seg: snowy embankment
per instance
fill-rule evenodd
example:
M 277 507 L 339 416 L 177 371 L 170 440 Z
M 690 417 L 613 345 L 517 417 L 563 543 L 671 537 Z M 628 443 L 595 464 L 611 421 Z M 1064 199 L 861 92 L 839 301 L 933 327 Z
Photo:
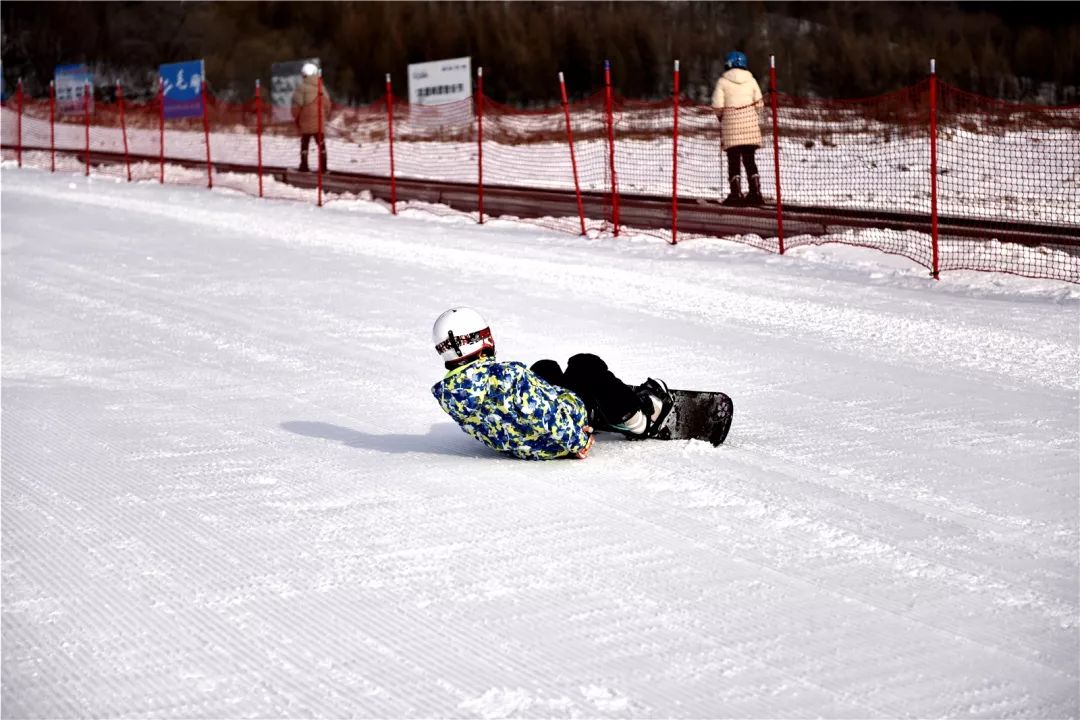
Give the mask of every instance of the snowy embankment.
M 2 180 L 2 358 L 3 708 L 5 717 L 512 717 L 1076 717 L 1078 700 L 1078 548 L 1080 289 L 1063 283 L 959 272 L 936 284 L 907 261 L 849 247 L 797 248 L 782 258 L 717 239 L 671 247 L 645 236 L 589 240 L 498 221 L 479 227 L 464 217 L 389 216 L 385 206 L 356 199 L 320 209 L 219 191 L 13 169 L 5 163 Z M 529 360 L 591 350 L 633 382 L 654 374 L 679 387 L 724 389 L 735 399 L 736 417 L 727 444 L 625 442 L 603 435 L 589 460 L 525 463 L 491 455 L 443 416 L 427 390 L 441 373 L 428 333 L 434 316 L 456 302 L 473 304 L 489 316 L 503 358 Z
M 1080 283 L 1080 256 L 1044 246 L 1031 247 L 1012 243 L 1003 243 L 991 237 L 979 240 L 944 242 L 940 248 L 940 268 L 952 280 L 956 268 L 976 268 L 984 272 L 1052 274 L 1057 278 Z M 792 251 L 803 246 L 840 243 L 902 256 L 898 261 L 877 258 L 870 263 L 895 263 L 907 267 L 906 257 L 926 268 L 930 267 L 931 239 L 928 233 L 875 228 L 852 229 L 821 236 L 798 235 L 786 237 L 787 257 L 792 257 Z M 84 172 L 83 160 L 71 155 L 59 155 L 54 159 L 47 152 L 29 151 L 22 154 L 26 167 L 44 168 L 55 162 L 58 172 Z M 316 191 L 281 182 L 265 175 L 262 180 L 266 197 L 312 203 L 316 201 Z M 251 173 L 215 172 L 214 178 L 215 187 L 241 191 L 253 195 L 259 194 L 259 179 Z M 208 182 L 205 170 L 171 165 L 166 165 L 165 174 L 168 183 L 202 186 Z M 572 234 L 579 233 L 578 217 L 548 217 L 524 221 Z M 749 234 L 729 237 L 757 248 L 778 253 L 778 239 Z M 323 193 L 324 203 L 352 202 L 356 200 L 372 200 L 371 192 L 363 191 L 359 193 Z M 158 178 L 161 172 L 158 163 L 138 162 L 131 165 L 132 178 Z M 458 213 L 444 205 L 415 201 L 407 204 L 414 209 L 426 209 L 438 214 Z M 125 177 L 122 166 L 97 166 L 95 170 Z M 598 227 L 590 227 L 587 234 L 594 238 L 611 236 Z M 697 242 L 705 236 L 682 233 L 679 239 Z M 824 259 L 836 257 L 840 250 L 834 249 L 822 255 Z M 506 221 L 522 221 L 514 216 L 503 216 Z M 624 232 L 635 233 L 634 228 L 624 226 Z M 806 257 L 805 251 L 794 255 Z M 1045 268 L 1054 268 L 1054 273 L 1049 273 Z

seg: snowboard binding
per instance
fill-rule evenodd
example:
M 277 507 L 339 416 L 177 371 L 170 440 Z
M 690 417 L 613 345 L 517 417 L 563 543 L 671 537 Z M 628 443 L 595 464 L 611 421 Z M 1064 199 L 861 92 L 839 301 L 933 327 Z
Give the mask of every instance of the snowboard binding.
M 652 439 L 658 436 L 673 408 L 673 401 L 665 383 L 661 380 L 650 378 L 644 383 L 633 389 L 640 405 L 640 412 L 644 419 L 644 429 L 637 432 L 632 431 L 624 424 L 612 426 L 615 430 L 620 432 L 629 439 L 634 440 Z

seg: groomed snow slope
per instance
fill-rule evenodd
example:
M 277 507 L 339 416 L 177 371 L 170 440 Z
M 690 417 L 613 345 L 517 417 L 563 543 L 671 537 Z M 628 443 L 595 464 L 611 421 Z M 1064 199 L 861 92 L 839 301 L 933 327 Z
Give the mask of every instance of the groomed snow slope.
M 16 170 L 7 165 L 2 176 L 2 697 L 4 717 L 1077 717 L 1080 290 L 1064 284 L 956 272 L 935 283 L 906 261 L 848 248 L 805 248 L 781 258 L 718 239 L 668 246 L 647 238 L 585 240 L 503 222 L 482 226 L 354 201 L 323 208 L 196 189 Z M 626 380 L 656 375 L 681 388 L 722 388 L 735 398 L 736 418 L 727 444 L 631 442 L 602 435 L 589 460 L 530 463 L 500 458 L 465 436 L 438 408 L 427 389 L 441 374 L 428 331 L 438 312 L 463 302 L 488 315 L 504 359 L 566 358 L 579 350 L 597 352 Z

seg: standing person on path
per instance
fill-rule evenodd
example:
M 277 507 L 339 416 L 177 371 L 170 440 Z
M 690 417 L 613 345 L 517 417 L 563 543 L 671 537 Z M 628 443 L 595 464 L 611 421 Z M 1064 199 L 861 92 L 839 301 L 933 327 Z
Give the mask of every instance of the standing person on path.
M 725 56 L 725 72 L 717 81 L 713 95 L 712 105 L 721 124 L 722 144 L 727 156 L 727 161 L 730 193 L 722 204 L 730 206 L 747 205 L 757 206 L 763 204 L 759 175 L 754 155 L 762 140 L 759 118 L 763 103 L 763 97 L 759 85 L 748 69 L 748 62 L 745 54 L 734 50 Z M 744 198 L 741 192 L 740 161 L 745 168 L 749 185 L 749 194 Z
M 521 459 L 540 460 L 568 457 L 585 458 L 594 444 L 593 429 L 615 431 L 635 440 L 654 437 L 671 411 L 672 401 L 664 382 L 652 379 L 635 388 L 620 381 L 597 355 L 581 354 L 570 357 L 565 373 L 554 360 L 540 360 L 529 369 L 522 362 L 502 362 L 495 360 L 495 345 L 489 326 L 477 310 L 459 306 L 442 313 L 433 326 L 433 341 L 448 373 L 430 389 L 442 408 L 470 435 L 495 450 Z
M 301 135 L 300 160 L 299 171 L 309 172 L 308 159 L 309 142 L 314 138 L 318 148 L 320 168 L 322 172 L 327 172 L 327 157 L 324 128 L 331 106 L 327 89 L 324 84 L 320 87 L 321 72 L 315 63 L 304 63 L 301 72 L 303 80 L 293 93 L 291 104 L 291 113 Z M 321 112 L 320 109 L 320 90 L 321 90 Z

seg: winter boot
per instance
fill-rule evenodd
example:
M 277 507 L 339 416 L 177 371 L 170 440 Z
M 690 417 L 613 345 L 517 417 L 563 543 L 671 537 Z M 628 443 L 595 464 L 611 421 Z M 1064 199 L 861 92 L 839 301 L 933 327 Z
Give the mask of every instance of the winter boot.
M 736 176 L 730 179 L 730 193 L 725 200 L 723 200 L 721 204 L 725 206 L 739 206 L 743 204 L 743 197 L 741 193 L 741 176 Z
M 746 205 L 753 206 L 760 206 L 764 204 L 764 200 L 761 191 L 760 176 L 755 174 L 749 178 L 749 193 L 746 198 Z
M 665 383 L 650 377 L 646 382 L 634 389 L 636 395 L 642 408 L 611 428 L 622 433 L 629 439 L 646 439 L 655 437 L 665 422 L 673 407 L 673 401 Z
M 327 154 L 324 146 L 320 149 L 319 156 L 320 170 L 323 174 L 327 172 Z
M 301 159 L 298 169 L 299 172 L 310 172 L 309 168 L 307 156 L 305 154 Z

